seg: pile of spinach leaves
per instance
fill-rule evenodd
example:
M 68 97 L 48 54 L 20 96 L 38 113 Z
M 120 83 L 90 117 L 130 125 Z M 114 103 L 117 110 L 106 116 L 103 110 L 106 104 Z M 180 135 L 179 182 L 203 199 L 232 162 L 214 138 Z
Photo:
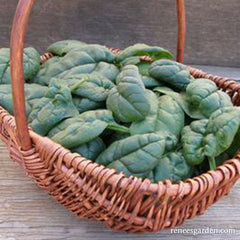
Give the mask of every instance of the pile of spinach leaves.
M 123 173 L 127 176 L 133 175 L 142 178 L 147 178 L 154 182 L 170 179 L 175 182 L 194 176 L 210 169 L 214 169 L 225 160 L 234 156 L 240 148 L 240 108 L 233 105 L 228 94 L 219 89 L 213 81 L 206 79 L 195 79 L 185 66 L 172 60 L 172 54 L 164 48 L 142 44 L 136 44 L 125 49 L 118 54 L 114 54 L 104 46 L 96 44 L 88 44 L 73 40 L 65 40 L 53 44 L 47 49 L 55 56 L 41 65 L 39 53 L 33 48 L 25 48 L 24 53 L 24 70 L 26 105 L 29 125 L 34 131 L 43 136 L 47 136 L 54 141 L 86 158 Z M 0 105 L 13 114 L 12 99 L 10 81 L 10 70 L 9 49 L 0 49 Z M 143 61 L 142 56 L 150 57 L 153 61 Z

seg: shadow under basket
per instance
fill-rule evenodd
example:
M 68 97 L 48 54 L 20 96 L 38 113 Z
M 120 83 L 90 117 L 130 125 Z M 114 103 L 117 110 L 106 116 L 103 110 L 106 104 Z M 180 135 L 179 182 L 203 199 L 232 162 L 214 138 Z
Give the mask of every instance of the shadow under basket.
M 232 159 L 228 160 L 214 171 L 210 171 L 194 178 L 172 184 L 170 180 L 153 184 L 147 179 L 143 180 L 136 177 L 126 177 L 122 174 L 117 174 L 115 170 L 104 167 L 68 150 L 46 137 L 42 137 L 28 128 L 24 103 L 23 55 L 23 44 L 30 13 L 35 0 L 19 0 L 18 7 L 14 18 L 11 39 L 11 77 L 12 83 L 15 118 L 0 106 L 0 137 L 7 145 L 11 158 L 22 165 L 27 173 L 37 184 L 54 198 L 77 216 L 104 222 L 107 226 L 118 231 L 139 232 L 155 232 L 161 229 L 170 228 L 183 223 L 185 220 L 201 214 L 212 204 L 224 195 L 228 194 L 230 189 L 240 176 L 240 152 Z M 235 81 L 205 73 L 193 68 L 187 67 L 195 78 L 208 78 L 215 82 L 219 88 L 228 93 L 234 105 L 240 105 L 240 87 Z M 185 21 L 184 0 L 177 0 L 178 20 L 178 51 L 177 60 L 182 62 L 184 45 Z M 41 57 L 42 61 L 46 61 L 52 55 L 46 54 Z

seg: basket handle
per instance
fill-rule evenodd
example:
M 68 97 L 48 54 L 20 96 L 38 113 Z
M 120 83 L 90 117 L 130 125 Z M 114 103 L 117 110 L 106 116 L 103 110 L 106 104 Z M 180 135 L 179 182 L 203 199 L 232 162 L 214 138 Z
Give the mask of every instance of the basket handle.
M 26 112 L 25 103 L 24 89 L 23 60 L 23 52 L 25 36 L 31 10 L 36 0 L 19 0 L 15 14 L 12 27 L 10 46 L 11 51 L 10 55 L 11 69 L 12 92 L 13 98 L 14 113 L 16 124 L 16 129 L 18 137 L 19 143 L 23 150 L 28 150 L 31 148 L 32 144 L 30 137 L 28 128 Z M 178 25 L 178 34 L 177 57 L 177 61 L 183 62 L 183 58 L 185 39 L 185 11 L 184 0 L 176 0 L 177 5 Z

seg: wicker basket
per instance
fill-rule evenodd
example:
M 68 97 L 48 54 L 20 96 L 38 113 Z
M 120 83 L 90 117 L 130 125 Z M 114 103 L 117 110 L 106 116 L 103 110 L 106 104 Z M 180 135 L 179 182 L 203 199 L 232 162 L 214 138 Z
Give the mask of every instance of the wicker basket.
M 6 111 L 0 107 L 0 121 L 1 125 L 0 136 L 7 146 L 12 159 L 20 163 L 25 169 L 27 174 L 43 189 L 51 195 L 59 202 L 78 216 L 103 222 L 108 226 L 116 230 L 135 232 L 155 232 L 161 229 L 173 227 L 183 223 L 185 219 L 191 218 L 202 213 L 222 196 L 227 194 L 240 175 L 240 153 L 233 159 L 227 161 L 215 171 L 210 171 L 197 177 L 173 185 L 170 180 L 153 184 L 147 179 L 143 180 L 135 177 L 126 178 L 123 174 L 117 174 L 115 170 L 106 168 L 73 153 L 47 138 L 38 135 L 28 128 L 24 100 L 23 58 L 23 44 L 30 12 L 35 0 L 20 0 L 18 5 L 13 24 L 11 40 L 11 73 L 15 119 Z M 190 67 L 188 68 L 194 77 L 202 77 L 211 79 L 222 89 L 230 95 L 235 105 L 240 105 L 240 88 L 237 83 L 229 79 L 211 75 Z M 178 12 L 178 61 L 182 62 L 184 45 L 185 21 L 184 0 L 177 0 Z M 41 56 L 43 61 L 48 59 L 50 54 Z

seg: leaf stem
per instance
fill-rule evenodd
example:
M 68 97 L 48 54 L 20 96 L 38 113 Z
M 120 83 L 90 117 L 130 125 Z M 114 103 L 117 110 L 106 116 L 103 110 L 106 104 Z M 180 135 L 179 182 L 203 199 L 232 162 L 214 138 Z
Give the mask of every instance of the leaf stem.
M 129 133 L 130 133 L 130 132 L 129 128 L 125 127 L 126 126 L 117 125 L 109 124 L 107 127 L 108 129 L 113 130 L 118 132 Z
M 216 162 L 214 157 L 208 157 L 209 164 L 210 168 L 210 170 L 216 170 Z
M 88 77 L 83 77 L 80 81 L 73 85 L 74 86 L 69 87 L 70 91 L 73 92 L 75 90 L 86 81 L 88 80 Z

